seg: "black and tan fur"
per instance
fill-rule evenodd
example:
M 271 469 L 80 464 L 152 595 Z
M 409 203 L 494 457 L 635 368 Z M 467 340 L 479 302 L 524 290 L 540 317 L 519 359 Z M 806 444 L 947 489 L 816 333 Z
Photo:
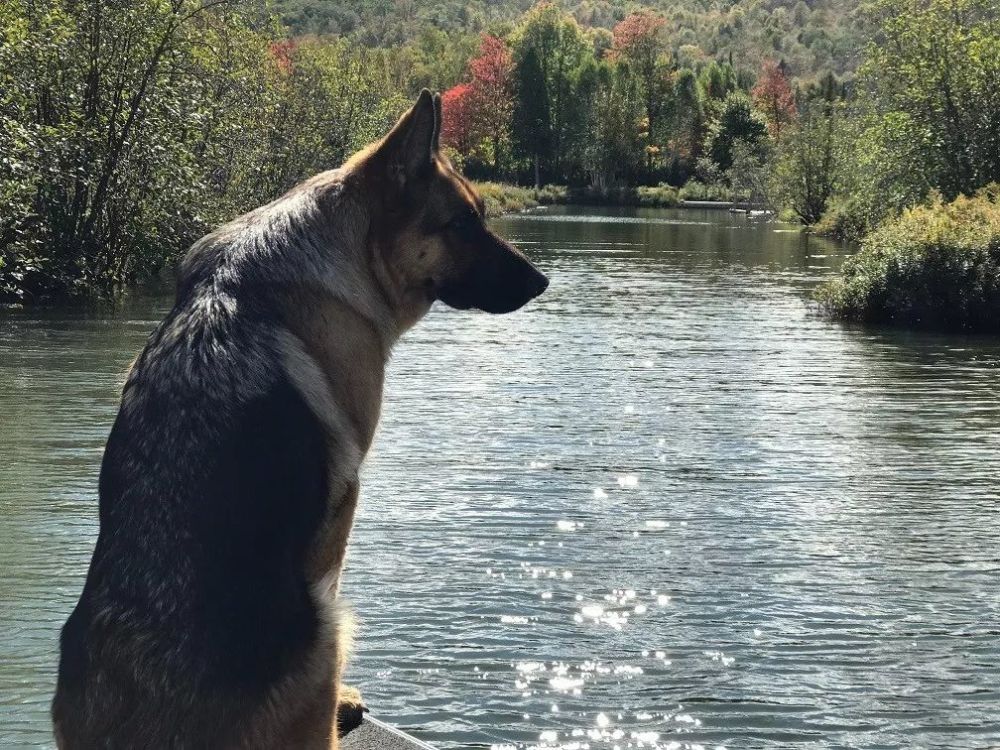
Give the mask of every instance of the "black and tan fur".
M 316 176 L 277 200 L 218 229 L 194 245 L 180 266 L 176 302 L 133 365 L 123 391 L 121 407 L 107 444 L 100 476 L 100 532 L 82 596 L 63 629 L 58 684 L 52 712 L 60 748 L 337 748 L 336 707 L 345 697 L 338 683 L 346 651 L 344 618 L 336 594 L 358 496 L 358 471 L 378 422 L 385 364 L 396 338 L 425 314 L 434 300 L 498 313 L 514 310 L 542 292 L 548 281 L 519 253 L 484 227 L 481 200 L 438 151 L 440 100 L 425 91 L 389 135 L 336 170 Z

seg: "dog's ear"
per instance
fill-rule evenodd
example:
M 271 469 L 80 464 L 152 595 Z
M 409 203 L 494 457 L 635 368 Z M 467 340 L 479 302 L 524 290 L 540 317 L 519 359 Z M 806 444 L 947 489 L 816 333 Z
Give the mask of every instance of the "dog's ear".
M 439 138 L 439 128 L 440 96 L 432 96 L 428 89 L 423 89 L 413 107 L 403 115 L 384 140 L 379 150 L 383 151 L 392 179 L 401 187 L 424 174 L 430 169 Z
M 440 150 L 440 139 L 443 122 L 442 99 L 440 93 L 435 93 L 433 99 L 435 118 L 435 129 L 432 141 L 432 148 L 435 153 Z

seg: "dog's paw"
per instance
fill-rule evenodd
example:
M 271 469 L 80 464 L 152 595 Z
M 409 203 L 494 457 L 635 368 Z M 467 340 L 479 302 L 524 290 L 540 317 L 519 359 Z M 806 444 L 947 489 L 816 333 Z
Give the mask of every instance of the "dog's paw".
M 369 709 L 365 706 L 360 692 L 355 688 L 341 685 L 338 691 L 337 718 L 337 727 L 338 735 L 342 736 L 356 728 L 362 723 L 363 716 Z

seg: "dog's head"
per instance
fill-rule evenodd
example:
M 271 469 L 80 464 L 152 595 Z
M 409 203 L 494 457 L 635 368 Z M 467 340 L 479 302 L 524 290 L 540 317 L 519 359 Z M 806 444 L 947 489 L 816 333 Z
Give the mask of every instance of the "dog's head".
M 416 311 L 437 299 L 457 309 L 475 308 L 492 313 L 504 313 L 516 310 L 544 291 L 549 280 L 518 250 L 490 230 L 485 224 L 483 201 L 471 183 L 456 171 L 440 150 L 441 99 L 424 89 L 413 107 L 402 117 L 388 135 L 361 158 L 361 168 L 378 193 L 379 212 L 372 217 L 373 247 L 377 273 L 391 300 L 398 306 Z

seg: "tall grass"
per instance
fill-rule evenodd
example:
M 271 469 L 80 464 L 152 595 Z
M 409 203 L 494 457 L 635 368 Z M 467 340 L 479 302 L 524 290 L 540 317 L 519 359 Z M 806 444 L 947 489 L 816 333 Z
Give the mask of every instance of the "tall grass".
M 566 203 L 567 189 L 561 186 L 546 185 L 539 189 L 494 182 L 477 182 L 476 187 L 483 199 L 485 204 L 487 216 L 494 217 L 509 213 L 519 212 L 542 205 L 561 203 Z
M 668 185 L 646 186 L 599 189 L 595 188 L 568 188 L 564 186 L 546 185 L 538 189 L 493 182 L 477 182 L 476 186 L 485 202 L 487 215 L 494 216 L 522 211 L 542 205 L 557 204 L 659 207 L 667 208 L 682 205 L 682 190 Z

